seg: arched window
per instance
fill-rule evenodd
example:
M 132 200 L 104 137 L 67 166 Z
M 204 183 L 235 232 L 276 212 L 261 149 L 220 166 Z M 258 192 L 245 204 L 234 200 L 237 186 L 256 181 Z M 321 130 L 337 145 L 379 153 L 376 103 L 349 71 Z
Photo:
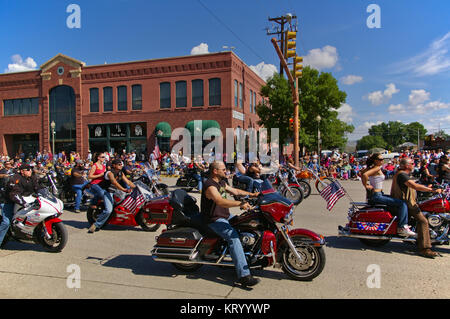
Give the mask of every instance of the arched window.
M 209 79 L 209 104 L 210 106 L 221 105 L 221 79 L 219 78 L 211 78 L 213 79 Z

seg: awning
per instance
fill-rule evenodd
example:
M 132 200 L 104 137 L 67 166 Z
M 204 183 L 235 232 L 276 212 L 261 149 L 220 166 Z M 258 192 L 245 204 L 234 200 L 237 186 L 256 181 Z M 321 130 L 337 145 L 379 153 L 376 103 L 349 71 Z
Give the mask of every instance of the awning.
M 189 131 L 192 137 L 197 132 L 198 135 L 200 131 L 201 128 L 201 134 L 203 135 L 206 130 L 210 128 L 216 128 L 220 130 L 220 126 L 218 122 L 214 120 L 195 120 L 188 122 L 185 126 Z
M 166 122 L 160 122 L 156 125 L 155 129 L 155 133 L 157 137 L 161 137 L 170 138 L 172 132 L 170 124 Z

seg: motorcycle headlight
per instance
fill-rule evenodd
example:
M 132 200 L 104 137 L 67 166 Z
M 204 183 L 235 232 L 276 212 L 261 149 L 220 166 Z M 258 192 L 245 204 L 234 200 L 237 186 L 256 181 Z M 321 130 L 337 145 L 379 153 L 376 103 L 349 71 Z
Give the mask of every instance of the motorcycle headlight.
M 290 212 L 286 214 L 283 220 L 284 224 L 293 226 L 293 221 L 294 207 L 289 211 Z

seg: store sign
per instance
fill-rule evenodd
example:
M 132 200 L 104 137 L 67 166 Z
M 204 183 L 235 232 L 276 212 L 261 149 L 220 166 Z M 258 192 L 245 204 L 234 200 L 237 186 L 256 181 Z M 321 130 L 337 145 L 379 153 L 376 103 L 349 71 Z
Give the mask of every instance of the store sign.
M 110 136 L 113 137 L 126 137 L 126 125 L 122 124 L 114 124 L 110 126 Z
M 133 137 L 146 137 L 146 123 L 134 123 L 130 125 L 130 136 Z
M 233 110 L 233 118 L 243 121 L 244 121 L 244 114 L 240 112 Z

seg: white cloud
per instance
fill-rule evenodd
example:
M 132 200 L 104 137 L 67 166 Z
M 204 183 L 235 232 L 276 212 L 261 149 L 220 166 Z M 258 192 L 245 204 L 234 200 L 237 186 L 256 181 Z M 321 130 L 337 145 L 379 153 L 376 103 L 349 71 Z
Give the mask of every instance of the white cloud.
M 337 65 L 338 59 L 338 55 L 337 50 L 335 47 L 327 45 L 320 49 L 319 48 L 310 50 L 304 58 L 304 65 L 307 65 L 311 67 L 319 70 L 327 68 L 332 68 Z
M 363 81 L 363 77 L 354 75 L 350 75 L 346 76 L 340 78 L 341 82 L 346 85 L 352 85 L 356 83 L 362 82 Z
M 205 54 L 209 53 L 208 44 L 204 43 L 202 43 L 197 46 L 193 47 L 191 50 L 191 55 Z
M 250 66 L 250 70 L 251 69 L 257 74 L 265 81 L 267 81 L 274 73 L 278 72 L 278 70 L 276 66 L 272 64 L 267 64 L 263 62 L 262 62 L 254 66 Z
M 430 101 L 430 93 L 422 89 L 418 90 L 411 90 L 409 96 L 408 101 L 405 105 L 401 104 L 395 105 L 390 105 L 388 109 L 390 114 L 408 114 L 412 115 L 417 114 L 431 114 L 436 111 L 443 110 L 450 108 L 450 103 L 446 103 L 439 101 Z
M 386 89 L 382 92 L 383 91 L 376 91 L 369 93 L 367 97 L 372 104 L 373 105 L 379 105 L 383 103 L 386 103 L 391 99 L 393 95 L 399 92 L 400 90 L 396 88 L 395 84 L 391 83 L 386 85 Z
M 8 64 L 8 68 L 3 71 L 6 73 L 19 72 L 28 71 L 36 69 L 37 65 L 33 58 L 29 57 L 27 57 L 24 61 L 21 56 L 22 55 L 16 54 L 11 57 L 11 59 L 13 63 L 12 64 Z
M 404 114 L 406 111 L 405 107 L 401 104 L 393 105 L 393 104 L 389 106 L 388 110 L 390 114 Z
M 343 103 L 339 109 L 337 109 L 338 115 L 338 119 L 344 122 L 350 123 L 353 119 L 352 116 L 354 115 L 353 110 L 353 109 L 349 104 L 345 103 L 344 105 Z
M 360 139 L 364 136 L 368 135 L 368 130 L 374 125 L 378 125 L 382 123 L 382 121 L 372 122 L 367 121 L 362 124 L 356 127 L 353 132 L 347 135 L 348 141 L 355 141 Z
M 433 75 L 450 71 L 450 31 L 442 37 L 432 42 L 429 46 L 427 50 L 417 55 L 402 62 L 393 65 L 394 73 L 411 73 L 417 77 Z
M 422 90 L 412 90 L 409 96 L 409 101 L 410 105 L 417 105 L 422 103 L 430 99 L 430 93 L 425 91 L 426 90 L 420 89 Z

